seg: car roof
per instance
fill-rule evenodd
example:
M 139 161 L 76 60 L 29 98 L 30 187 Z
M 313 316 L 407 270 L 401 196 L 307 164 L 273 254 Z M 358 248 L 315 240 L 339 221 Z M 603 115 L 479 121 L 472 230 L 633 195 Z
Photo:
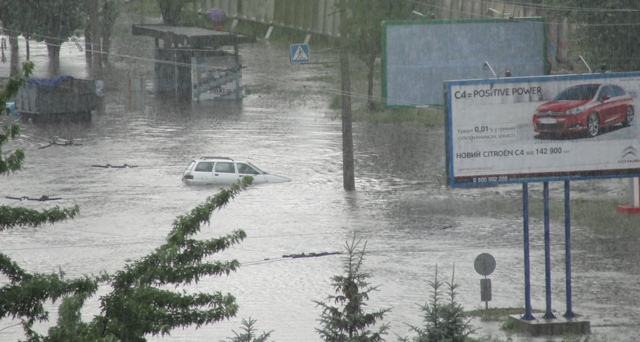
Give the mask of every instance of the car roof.
M 249 163 L 248 161 L 240 160 L 235 160 L 229 157 L 219 156 L 203 156 L 198 159 L 194 159 L 193 162 L 200 161 L 221 161 L 234 162 Z
M 233 161 L 233 159 L 227 157 L 219 156 L 203 156 L 199 159 L 202 160 L 224 160 Z

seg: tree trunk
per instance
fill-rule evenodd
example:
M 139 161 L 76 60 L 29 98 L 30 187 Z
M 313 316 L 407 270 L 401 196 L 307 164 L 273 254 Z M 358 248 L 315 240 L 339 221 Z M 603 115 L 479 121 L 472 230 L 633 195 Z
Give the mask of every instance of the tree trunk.
M 87 16 L 86 24 L 84 32 L 85 38 L 85 58 L 87 65 L 92 65 L 92 51 L 91 22 L 91 18 Z
M 30 38 L 28 34 L 25 37 L 25 41 L 26 59 L 28 61 L 30 61 L 30 44 L 29 40 Z
M 354 171 L 355 169 L 354 162 L 354 155 L 352 131 L 352 117 L 350 81 L 350 72 L 348 50 L 348 37 L 346 25 L 346 0 L 340 0 L 340 16 L 341 20 L 340 25 L 340 63 L 342 102 L 342 127 L 343 149 L 343 186 L 346 191 L 355 191 Z
M 103 74 L 102 69 L 102 55 L 100 18 L 98 6 L 98 0 L 90 0 L 90 11 L 91 25 L 92 57 L 93 61 L 92 65 L 93 79 L 102 79 Z
M 107 65 L 108 63 L 108 59 L 110 51 L 110 34 L 105 32 L 102 32 L 103 36 L 102 37 L 102 50 L 103 54 L 102 57 L 102 61 L 103 65 Z
M 51 77 L 58 76 L 60 69 L 60 46 L 58 41 L 54 39 L 49 40 L 45 39 L 45 43 L 47 48 L 49 59 L 49 68 L 48 70 Z
M 376 103 L 373 97 L 373 88 L 374 80 L 375 64 L 376 56 L 369 56 L 365 62 L 368 70 L 367 75 L 367 83 L 368 81 L 367 90 L 367 107 L 369 112 L 376 111 L 377 109 Z
M 14 77 L 18 74 L 20 69 L 19 65 L 20 65 L 19 55 L 18 34 L 14 31 L 9 31 L 10 58 L 10 77 Z

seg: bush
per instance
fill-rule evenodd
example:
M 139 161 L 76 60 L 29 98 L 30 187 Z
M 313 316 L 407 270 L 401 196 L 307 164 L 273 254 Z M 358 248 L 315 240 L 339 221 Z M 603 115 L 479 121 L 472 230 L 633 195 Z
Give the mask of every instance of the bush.
M 455 268 L 452 277 L 451 282 L 443 282 L 438 279 L 437 267 L 434 281 L 429 281 L 432 291 L 428 302 L 420 306 L 423 313 L 424 327 L 413 326 L 409 325 L 412 331 L 418 334 L 410 340 L 409 337 L 399 338 L 399 341 L 406 342 L 464 342 L 467 338 L 474 330 L 470 324 L 470 320 L 465 317 L 463 308 L 455 299 L 458 294 L 456 290 L 460 285 L 454 282 Z M 443 301 L 442 287 L 446 285 L 446 291 L 447 301 Z

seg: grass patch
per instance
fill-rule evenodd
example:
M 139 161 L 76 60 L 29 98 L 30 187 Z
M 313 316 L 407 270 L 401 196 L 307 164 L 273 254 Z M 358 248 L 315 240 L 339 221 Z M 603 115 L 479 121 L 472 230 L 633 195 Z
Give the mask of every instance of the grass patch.
M 519 315 L 524 314 L 525 310 L 524 308 L 500 308 L 478 309 L 470 311 L 465 312 L 465 316 L 480 318 L 480 321 L 485 322 L 503 322 L 507 321 L 508 316 L 513 315 Z M 545 311 L 539 310 L 532 310 L 532 313 L 542 313 Z
M 444 114 L 442 109 L 436 108 L 387 108 L 379 111 L 369 112 L 364 108 L 359 108 L 353 111 L 353 120 L 359 122 L 382 123 L 386 123 L 401 124 L 410 123 L 413 125 L 423 127 L 433 127 L 442 126 L 444 123 Z
M 306 80 L 304 81 L 315 82 L 337 83 L 337 76 L 335 75 L 319 75 L 317 76 L 310 76 L 304 79 Z
M 636 228 L 640 226 L 640 216 L 636 215 L 629 215 L 621 214 L 616 211 L 616 207 L 623 204 L 621 200 L 609 199 L 573 199 L 571 202 L 571 218 L 573 223 L 590 228 L 597 233 L 612 233 L 621 234 L 632 237 L 640 237 L 640 231 Z M 563 222 L 565 213 L 564 210 L 564 199 L 549 200 L 549 214 L 552 221 Z M 530 217 L 535 217 L 542 218 L 544 214 L 544 210 L 543 203 L 534 202 L 536 203 L 530 203 Z
M 465 315 L 472 317 L 478 317 L 483 322 L 496 322 L 505 321 L 509 315 L 513 315 L 520 314 L 524 313 L 524 308 L 490 308 L 488 309 L 478 309 L 466 312 L 465 311 Z
M 300 43 L 304 42 L 307 32 L 296 29 L 279 26 L 275 26 L 274 25 L 268 40 L 271 41 L 285 44 Z M 237 33 L 258 38 L 264 38 L 268 30 L 269 26 L 267 23 L 263 23 L 244 20 L 239 20 L 234 30 Z M 315 48 L 336 47 L 338 42 L 336 38 L 318 34 L 313 34 L 311 39 Z M 225 25 L 225 30 L 230 31 L 232 22 L 233 20 L 229 19 Z
M 244 86 L 245 93 L 246 95 L 255 94 L 270 94 L 274 92 L 277 86 L 273 84 L 269 84 L 261 83 L 260 84 L 256 84 L 249 86 Z
M 436 108 L 385 108 L 370 112 L 364 108 L 367 104 L 363 103 L 352 110 L 352 118 L 353 122 L 367 122 L 377 124 L 409 124 L 420 127 L 436 127 L 444 125 L 444 114 L 442 109 Z M 329 108 L 336 111 L 335 119 L 341 118 L 341 95 L 334 95 L 329 104 Z

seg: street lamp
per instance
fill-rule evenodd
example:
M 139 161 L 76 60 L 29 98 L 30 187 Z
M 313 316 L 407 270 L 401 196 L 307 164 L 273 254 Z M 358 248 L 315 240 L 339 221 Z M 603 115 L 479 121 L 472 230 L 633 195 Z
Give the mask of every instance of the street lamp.
M 498 77 L 494 70 L 491 66 L 488 61 L 485 61 L 483 65 L 483 70 L 490 70 L 494 76 L 495 78 L 499 78 Z
M 579 55 L 578 57 L 578 61 L 582 61 L 589 71 L 589 73 L 593 73 L 592 70 L 583 57 L 584 56 Z
M 505 69 L 496 74 L 496 73 L 489 63 L 488 61 L 485 61 L 483 65 L 483 70 L 490 70 L 496 79 L 497 79 L 501 76 L 499 75 L 503 75 L 506 77 L 510 77 L 513 75 L 512 74 L 509 68 L 505 68 Z

